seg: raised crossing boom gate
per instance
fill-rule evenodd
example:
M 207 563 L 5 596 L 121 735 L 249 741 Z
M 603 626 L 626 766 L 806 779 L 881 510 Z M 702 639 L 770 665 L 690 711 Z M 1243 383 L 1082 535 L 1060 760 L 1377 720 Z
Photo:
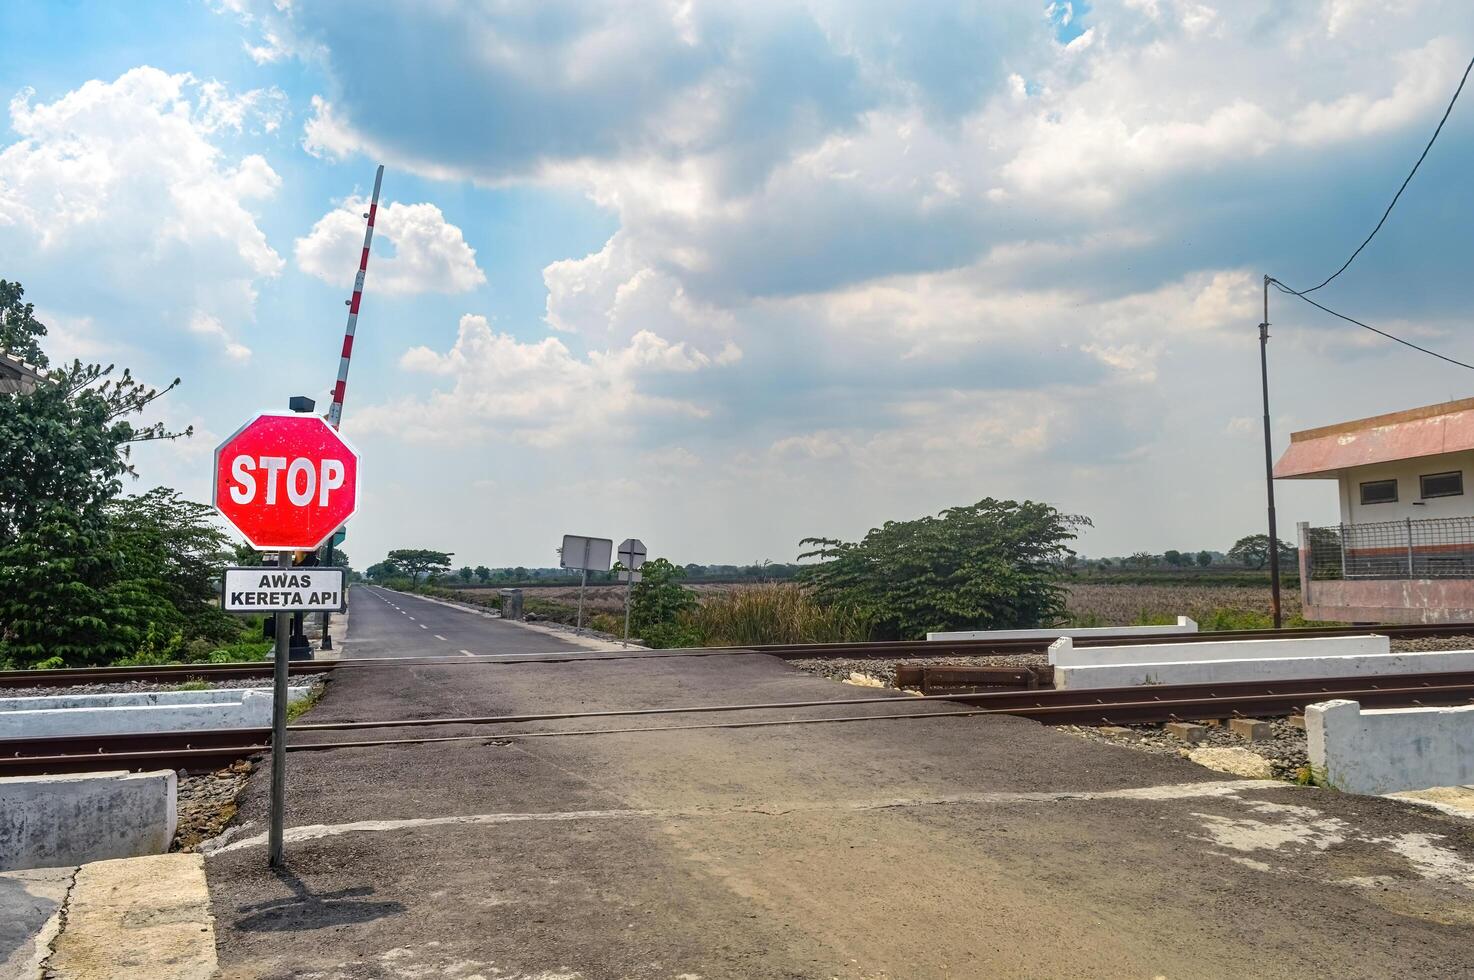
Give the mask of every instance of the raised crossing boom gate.
M 217 510 L 259 551 L 277 550 L 277 567 L 226 569 L 222 579 L 222 609 L 238 613 L 274 613 L 276 638 L 273 709 L 271 806 L 269 834 L 269 864 L 274 867 L 284 863 L 283 838 L 290 615 L 307 611 L 342 611 L 345 603 L 345 569 L 321 567 L 292 568 L 292 551 L 315 551 L 358 510 L 358 453 L 327 422 L 311 413 L 311 403 L 306 401 L 306 413 L 262 413 L 244 424 L 215 450 L 212 500 Z

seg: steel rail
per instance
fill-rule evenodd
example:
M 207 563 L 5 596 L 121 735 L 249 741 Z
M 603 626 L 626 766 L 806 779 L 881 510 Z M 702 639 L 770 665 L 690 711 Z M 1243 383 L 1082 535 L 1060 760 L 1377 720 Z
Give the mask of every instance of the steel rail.
M 1242 699 L 1307 696 L 1313 699 L 1394 693 L 1406 694 L 1446 689 L 1474 692 L 1474 672 L 1453 672 L 1437 674 L 1387 675 L 1377 678 L 1326 678 L 1271 682 L 1251 681 L 1225 683 L 1074 690 L 1042 689 L 919 696 L 897 691 L 889 695 L 858 698 L 563 712 L 549 712 L 486 716 L 467 716 L 381 721 L 347 721 L 290 725 L 290 733 L 429 727 L 451 725 L 490 725 L 599 718 L 838 707 L 904 702 L 917 703 L 942 701 L 986 706 L 1007 712 L 1072 707 L 1102 708 L 1129 703 L 1219 704 Z
M 1053 724 L 1075 724 L 1098 725 L 1172 721 L 1205 716 L 1200 709 L 1209 704 L 1214 712 L 1230 707 L 1231 717 L 1283 713 L 1285 708 L 1302 707 L 1319 699 L 1312 694 L 1294 694 L 1181 702 L 1159 701 L 1096 705 L 1065 705 L 1030 708 L 999 708 L 979 707 L 950 711 L 910 712 L 788 719 L 762 719 L 701 724 L 500 733 L 290 744 L 287 751 L 316 751 L 398 745 L 477 741 L 488 743 L 499 741 L 599 735 L 752 728 L 873 721 L 1007 715 Z M 1474 685 L 1455 688 L 1419 690 L 1420 698 L 1408 699 L 1404 691 L 1366 691 L 1363 703 L 1375 707 L 1445 705 L 1474 702 Z M 936 700 L 956 700 L 947 696 L 938 696 Z
M 1007 640 L 926 641 L 916 640 L 818 644 L 787 644 L 630 651 L 581 651 L 448 657 L 363 658 L 326 661 L 293 661 L 289 666 L 290 675 L 311 676 L 342 668 L 359 668 L 577 662 L 702 656 L 768 655 L 786 659 L 887 659 L 899 657 L 996 656 L 1046 652 L 1050 642 L 1046 639 Z M 0 687 L 61 686 L 123 682 L 177 682 L 192 678 L 223 680 L 270 676 L 272 661 L 244 663 L 167 665 L 160 667 L 106 667 L 0 671 Z M 1080 647 L 1152 645 L 1236 640 L 1314 638 L 1351 635 L 1385 635 L 1392 639 L 1474 635 L 1474 624 L 1405 624 L 1370 627 L 1328 627 L 1204 632 L 1147 636 L 1078 638 L 1073 642 Z
M 1013 715 L 1053 724 L 1126 724 L 1204 718 L 1284 714 L 1328 697 L 1345 697 L 1373 707 L 1463 704 L 1474 700 L 1474 671 L 1419 675 L 1392 675 L 1380 678 L 1337 678 L 1071 691 L 1047 690 L 938 695 L 923 698 L 903 695 L 830 700 L 490 716 L 482 718 L 409 719 L 291 726 L 291 733 L 422 727 L 445 725 L 488 726 L 548 721 L 894 704 L 904 706 L 936 702 L 969 704 L 965 711 L 914 711 L 896 715 L 844 715 L 810 719 L 804 723 L 834 722 L 901 717 L 942 717 L 968 715 Z M 254 728 L 181 732 L 0 740 L 0 772 L 13 775 L 149 766 L 198 770 L 267 750 L 270 742 L 270 729 Z M 287 747 L 292 750 L 574 734 L 680 730 L 684 728 L 740 728 L 797 721 L 734 721 L 702 726 L 665 726 L 530 733 L 498 733 L 342 742 L 294 742 Z

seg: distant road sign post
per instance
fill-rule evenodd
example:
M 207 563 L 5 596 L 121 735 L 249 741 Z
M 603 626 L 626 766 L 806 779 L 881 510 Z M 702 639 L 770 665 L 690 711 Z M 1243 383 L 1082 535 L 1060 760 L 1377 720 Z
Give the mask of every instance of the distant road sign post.
M 315 551 L 357 511 L 358 454 L 332 427 L 312 413 L 311 399 L 293 399 L 294 413 L 262 413 L 246 423 L 222 443 L 215 451 L 212 500 L 216 508 L 258 551 L 278 551 L 277 569 L 231 569 L 226 572 L 223 605 L 236 611 L 275 612 L 276 658 L 274 673 L 271 800 L 269 832 L 269 864 L 276 868 L 284 863 L 283 837 L 286 760 L 286 713 L 288 690 L 288 625 L 292 611 L 342 606 L 343 569 L 291 570 L 293 550 Z
M 564 535 L 560 556 L 560 566 L 565 568 L 580 569 L 582 573 L 576 626 L 582 628 L 583 610 L 588 570 L 605 571 L 610 570 L 613 548 L 613 540 L 573 535 Z
M 632 538 L 624 540 L 618 547 L 618 560 L 622 567 L 618 577 L 627 584 L 626 593 L 624 633 L 624 643 L 627 647 L 629 640 L 632 585 L 642 579 L 640 569 L 645 562 L 647 551 L 642 541 Z

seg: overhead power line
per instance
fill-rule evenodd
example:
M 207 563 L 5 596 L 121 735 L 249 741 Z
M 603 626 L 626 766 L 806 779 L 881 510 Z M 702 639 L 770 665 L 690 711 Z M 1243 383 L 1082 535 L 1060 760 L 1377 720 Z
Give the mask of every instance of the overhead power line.
M 1403 192 L 1407 187 L 1436 141 L 1462 91 L 1474 65 L 1474 59 L 1471 59 L 1444 113 L 1427 144 L 1372 231 L 1356 249 L 1341 267 L 1319 284 L 1303 291 L 1287 290 L 1306 300 L 1306 294 L 1318 290 L 1331 282 L 1345 271 L 1372 240 L 1384 225 Z
M 1463 368 L 1474 370 L 1474 364 L 1467 363 L 1426 348 L 1329 308 L 1306 296 L 1304 292 L 1297 291 L 1272 278 L 1268 281 L 1282 292 L 1299 298 L 1326 313 L 1410 348 Z

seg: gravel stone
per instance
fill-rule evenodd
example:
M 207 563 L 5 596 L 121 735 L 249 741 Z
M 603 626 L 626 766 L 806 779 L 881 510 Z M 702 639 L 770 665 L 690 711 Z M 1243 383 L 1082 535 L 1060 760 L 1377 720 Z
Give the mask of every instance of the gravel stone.
M 239 760 L 230 766 L 211 773 L 189 775 L 182 772 L 178 773 L 177 827 L 171 851 L 194 852 L 202 842 L 220 834 L 235 816 L 239 799 L 255 766 L 252 760 Z
M 1040 653 L 990 657 L 944 656 L 885 659 L 874 658 L 852 659 L 807 658 L 788 660 L 791 665 L 801 670 L 835 680 L 848 680 L 851 673 L 860 673 L 881 680 L 886 687 L 895 688 L 896 664 L 934 666 L 941 665 L 990 666 L 1007 667 L 1048 665 L 1047 654 Z
M 1093 741 L 1127 747 L 1151 754 L 1189 756 L 1192 751 L 1204 748 L 1239 748 L 1268 760 L 1274 778 L 1295 781 L 1301 769 L 1309 765 L 1305 732 L 1290 725 L 1287 719 L 1271 719 L 1272 737 L 1263 741 L 1249 742 L 1233 734 L 1223 727 L 1207 727 L 1204 740 L 1191 749 L 1157 725 L 1109 726 L 1103 727 L 1060 725 L 1057 730 Z
M 1416 638 L 1406 639 L 1392 639 L 1390 643 L 1392 652 L 1425 652 L 1449 650 L 1474 650 L 1474 635 L 1461 635 L 1457 636 Z

